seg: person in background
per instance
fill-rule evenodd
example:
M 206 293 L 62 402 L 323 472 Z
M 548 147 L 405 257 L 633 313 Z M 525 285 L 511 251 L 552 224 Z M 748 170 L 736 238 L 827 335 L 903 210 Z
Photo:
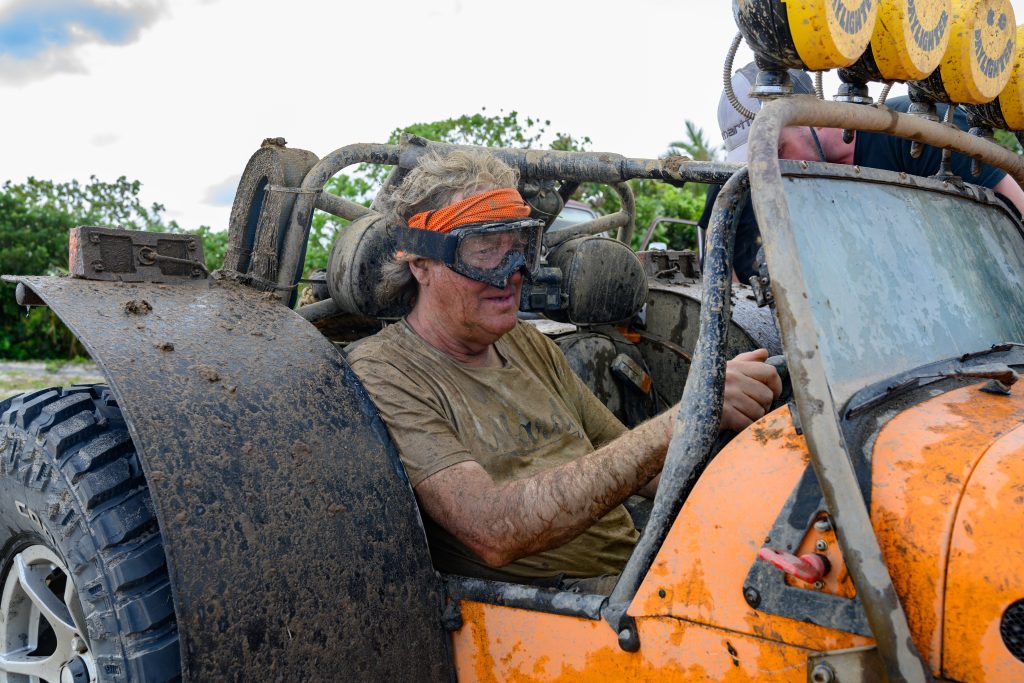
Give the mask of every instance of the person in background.
M 921 156 L 915 158 L 910 154 L 911 141 L 879 133 L 855 131 L 852 143 L 844 142 L 842 129 L 796 126 L 783 129 L 779 142 L 779 158 L 848 164 L 925 176 L 935 175 L 940 169 L 942 150 L 923 145 Z M 995 167 L 982 165 L 979 177 L 970 174 L 971 158 L 955 153 L 952 157 L 952 169 L 955 174 L 974 184 L 989 188 L 1002 195 L 1020 212 L 1024 212 L 1024 192 L 1014 179 Z M 742 208 L 738 226 L 734 256 L 734 278 L 746 284 L 755 273 L 755 260 L 760 244 L 760 234 L 750 200 Z M 752 121 L 735 110 L 723 90 L 718 107 L 718 117 L 728 162 L 745 162 L 748 137 Z M 758 72 L 756 63 L 749 63 L 732 75 L 732 87 L 737 100 L 748 110 L 755 113 L 761 108 L 761 102 L 748 95 Z M 796 94 L 813 94 L 814 89 L 808 73 L 797 70 L 789 70 Z M 707 230 L 720 186 L 713 185 L 708 188 L 704 210 L 698 224 Z M 886 107 L 906 114 L 911 104 L 908 97 L 894 97 L 886 100 Z M 960 107 L 954 110 L 953 122 L 963 130 L 967 130 L 966 114 Z M 938 114 L 943 118 L 947 106 L 939 103 Z

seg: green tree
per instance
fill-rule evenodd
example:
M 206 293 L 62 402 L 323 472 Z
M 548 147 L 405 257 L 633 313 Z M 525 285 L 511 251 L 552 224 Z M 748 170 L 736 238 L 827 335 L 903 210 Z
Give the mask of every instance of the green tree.
M 1008 149 L 1020 155 L 1024 153 L 1024 149 L 1015 134 L 1009 131 L 1003 130 L 996 130 L 994 133 L 995 140 Z
M 694 160 L 703 161 L 713 161 L 721 159 L 719 149 L 708 140 L 703 130 L 690 120 L 685 120 L 686 139 L 669 143 L 669 153 L 687 156 Z
M 529 117 L 521 118 L 517 111 L 488 114 L 485 109 L 479 113 L 431 122 L 417 123 L 394 129 L 387 140 L 388 144 L 397 144 L 402 134 L 409 133 L 434 141 L 479 146 L 520 148 L 537 146 L 545 135 L 550 122 Z M 360 164 L 352 175 L 338 174 L 325 184 L 325 191 L 368 207 L 390 171 L 391 167 Z M 313 270 L 325 268 L 337 231 L 347 225 L 348 220 L 317 210 L 312 221 L 305 263 L 306 275 Z M 568 134 L 555 133 L 555 142 L 563 145 L 574 140 Z
M 0 263 L 0 274 L 56 275 L 66 271 L 68 258 L 68 233 L 72 227 L 83 225 L 116 226 L 140 230 L 179 231 L 177 223 L 163 221 L 163 205 L 144 206 L 138 199 L 141 183 L 121 177 L 113 182 L 103 182 L 92 176 L 86 185 L 76 181 L 60 183 L 32 178 L 18 185 L 7 180 L 0 189 Z M 26 313 L 15 304 L 13 283 L 0 283 L 0 359 L 47 359 L 70 358 L 84 353 L 75 338 L 47 308 L 34 308 Z
M 228 230 L 222 230 L 214 231 L 208 226 L 203 225 L 194 232 L 201 237 L 203 244 L 204 259 L 208 268 L 211 272 L 222 267 L 227 249 L 228 245 Z
M 703 211 L 707 185 L 692 183 L 680 188 L 659 181 L 633 180 L 628 184 L 634 193 L 636 205 L 635 229 L 632 244 L 633 248 L 639 248 L 649 227 L 660 217 L 697 221 Z M 710 144 L 701 128 L 688 120 L 684 123 L 686 137 L 682 140 L 669 143 L 669 148 L 663 156 L 682 155 L 695 160 L 710 161 L 719 160 L 720 151 Z M 649 241 L 665 243 L 669 249 L 696 249 L 696 232 L 693 226 L 677 223 L 661 222 L 656 224 Z M 617 192 L 609 186 L 590 183 L 580 188 L 581 198 L 597 208 L 599 213 L 608 214 L 619 210 L 621 203 Z
M 548 148 L 566 151 L 587 151 L 593 143 L 589 137 L 560 132 L 549 134 L 550 120 L 522 116 L 516 111 L 489 114 L 485 109 L 479 113 L 431 122 L 413 124 L 393 130 L 387 142 L 395 145 L 404 132 L 435 141 L 491 147 L 534 148 L 542 145 L 549 139 Z M 706 185 L 692 185 L 681 189 L 659 182 L 634 180 L 629 183 L 636 197 L 637 215 L 634 246 L 638 246 L 647 226 L 658 216 L 696 220 L 703 208 Z M 368 207 L 390 171 L 389 167 L 360 165 L 352 175 L 339 174 L 326 183 L 327 191 Z M 346 225 L 348 221 L 317 210 L 313 218 L 306 260 L 306 272 L 325 267 L 337 231 Z M 691 122 L 686 121 L 686 139 L 671 143 L 667 154 L 684 154 L 694 159 L 709 160 L 718 158 L 719 151 L 709 143 L 702 130 Z M 601 215 L 619 210 L 620 201 L 614 189 L 602 184 L 589 183 L 581 186 L 574 197 L 590 204 Z M 661 223 L 655 231 L 654 240 L 665 242 L 672 248 L 693 248 L 697 242 L 692 227 Z

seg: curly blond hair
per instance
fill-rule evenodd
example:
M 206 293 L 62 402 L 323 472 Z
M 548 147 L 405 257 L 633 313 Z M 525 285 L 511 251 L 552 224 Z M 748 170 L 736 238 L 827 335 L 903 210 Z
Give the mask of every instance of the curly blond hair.
M 463 198 L 485 191 L 518 186 L 519 172 L 485 150 L 467 149 L 455 149 L 444 153 L 432 148 L 421 156 L 416 167 L 410 171 L 388 198 L 386 211 L 391 222 L 402 224 L 417 213 L 441 208 Z M 381 275 L 382 279 L 376 291 L 377 302 L 385 306 L 400 302 L 406 309 L 415 303 L 417 284 L 409 268 L 408 262 L 418 257 L 412 254 L 402 254 L 384 265 Z

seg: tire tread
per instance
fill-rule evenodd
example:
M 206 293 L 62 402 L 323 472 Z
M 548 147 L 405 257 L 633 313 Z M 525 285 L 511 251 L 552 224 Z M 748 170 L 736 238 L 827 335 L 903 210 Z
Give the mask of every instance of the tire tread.
M 68 545 L 66 554 L 81 597 L 87 609 L 90 635 L 119 637 L 122 657 L 96 654 L 96 662 L 104 681 L 180 681 L 180 656 L 171 585 L 155 512 L 136 451 L 114 398 L 105 385 L 79 385 L 63 389 L 47 388 L 24 394 L 0 403 L 0 476 L 16 477 L 24 486 L 40 492 L 54 486 L 52 505 L 36 512 L 50 520 Z

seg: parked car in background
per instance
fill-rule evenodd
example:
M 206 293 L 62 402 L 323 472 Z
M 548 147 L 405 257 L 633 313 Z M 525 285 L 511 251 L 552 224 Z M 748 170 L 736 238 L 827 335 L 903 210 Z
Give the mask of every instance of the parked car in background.
M 566 229 L 574 225 L 597 218 L 598 214 L 586 203 L 571 199 L 566 202 L 564 207 L 547 231 L 551 232 L 555 232 Z

